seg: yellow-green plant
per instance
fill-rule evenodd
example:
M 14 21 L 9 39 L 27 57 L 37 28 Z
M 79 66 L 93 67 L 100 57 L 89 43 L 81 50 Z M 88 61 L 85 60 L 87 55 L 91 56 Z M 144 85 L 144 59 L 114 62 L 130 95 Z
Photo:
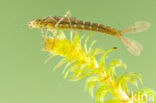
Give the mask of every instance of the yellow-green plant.
M 95 87 L 97 87 L 96 92 L 96 99 L 97 103 L 147 103 L 149 99 L 150 100 L 154 102 L 156 103 L 156 100 L 155 101 L 153 100 L 156 99 L 156 98 L 156 94 L 152 89 L 142 88 L 140 90 L 137 84 L 137 78 L 141 83 L 142 81 L 140 75 L 136 73 L 130 72 L 132 73 L 125 73 L 121 74 L 118 78 L 116 75 L 116 69 L 117 67 L 126 68 L 126 66 L 123 62 L 122 60 L 112 60 L 107 67 L 105 62 L 106 58 L 106 55 L 110 52 L 116 49 L 115 47 L 107 50 L 98 49 L 98 48 L 93 49 L 93 44 L 94 46 L 95 41 L 92 42 L 89 48 L 87 48 L 87 40 L 88 40 L 90 36 L 86 37 L 84 43 L 84 47 L 82 47 L 81 42 L 82 38 L 81 40 L 78 33 L 72 34 L 71 35 L 71 39 L 68 39 L 65 35 L 63 31 L 60 31 L 55 39 L 52 37 L 45 37 L 44 40 L 43 44 L 44 46 L 44 50 L 50 52 L 51 55 L 59 55 L 63 57 L 63 59 L 58 63 L 54 69 L 58 68 L 64 64 L 66 64 L 64 70 L 63 69 L 64 77 L 65 78 L 69 77 L 69 80 L 73 81 L 77 81 L 81 79 L 86 77 L 87 79 L 85 87 L 87 88 L 92 97 L 93 96 Z M 127 83 L 128 81 L 133 84 L 138 88 L 138 90 L 133 92 L 129 91 L 129 88 Z M 105 96 L 108 92 L 112 94 L 113 98 L 112 98 L 105 100 L 104 99 Z M 100 60 L 97 60 L 96 55 L 101 55 L 101 56 Z M 73 34 L 74 36 L 73 38 L 72 36 Z

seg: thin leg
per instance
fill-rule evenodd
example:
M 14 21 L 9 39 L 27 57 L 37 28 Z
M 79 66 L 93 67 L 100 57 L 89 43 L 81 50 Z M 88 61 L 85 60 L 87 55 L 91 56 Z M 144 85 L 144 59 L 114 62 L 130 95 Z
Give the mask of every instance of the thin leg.
M 48 30 L 46 30 L 45 35 L 47 38 L 48 36 Z
M 71 39 L 72 41 L 72 36 L 74 32 L 73 27 L 72 29 L 72 24 L 68 16 L 68 21 L 70 25 L 71 31 Z M 69 15 L 71 18 L 71 13 L 69 11 Z
M 57 27 L 62 20 L 70 14 L 70 11 L 67 11 L 65 15 L 55 24 L 55 29 Z
M 55 44 L 55 43 L 57 36 L 57 30 L 56 29 L 57 27 L 61 22 L 64 18 L 68 17 L 68 19 L 70 26 L 72 32 L 73 32 L 72 25 L 72 24 L 68 16 L 71 15 L 70 11 L 67 11 L 65 15 L 56 23 L 53 29 L 51 29 L 51 33 L 52 31 L 54 35 L 53 47 Z M 71 34 L 72 36 L 72 33 Z
M 57 29 L 56 31 L 57 26 L 61 23 L 62 20 L 70 15 L 71 15 L 70 11 L 67 11 L 65 15 L 56 23 L 53 30 L 52 31 L 54 34 L 54 40 L 53 44 L 54 46 L 57 35 Z M 72 28 L 71 22 L 69 18 L 68 18 L 71 28 Z
M 71 17 L 71 12 L 69 11 L 67 11 L 65 15 L 56 23 L 55 28 L 57 27 L 62 20 L 66 17 L 67 17 L 71 30 L 70 36 L 72 41 L 72 36 L 74 32 L 73 27 L 72 29 L 72 24 L 69 17 Z M 56 35 L 55 34 L 55 36 L 56 36 Z
M 41 29 L 41 35 L 44 40 L 45 41 L 46 41 L 43 29 Z

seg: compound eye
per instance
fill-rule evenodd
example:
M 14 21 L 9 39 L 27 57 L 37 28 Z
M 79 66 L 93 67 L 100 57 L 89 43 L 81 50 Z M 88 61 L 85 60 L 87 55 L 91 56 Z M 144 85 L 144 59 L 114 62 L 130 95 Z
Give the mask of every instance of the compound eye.
M 32 22 L 31 20 L 28 24 L 31 29 L 33 27 L 35 23 L 34 20 Z
M 31 21 L 30 23 L 29 21 L 28 26 L 32 29 Z

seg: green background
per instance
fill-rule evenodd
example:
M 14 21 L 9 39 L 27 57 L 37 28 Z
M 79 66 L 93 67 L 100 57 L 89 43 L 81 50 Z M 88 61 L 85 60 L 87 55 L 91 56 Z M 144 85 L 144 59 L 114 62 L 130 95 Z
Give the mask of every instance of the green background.
M 143 77 L 143 87 L 148 87 L 156 90 L 156 81 L 155 83 L 156 73 L 156 48 L 155 44 L 156 34 L 156 0 L 0 0 L 0 103 L 95 103 L 95 98 L 92 99 L 88 93 L 84 88 L 85 79 L 77 82 L 72 82 L 63 79 L 61 72 L 62 67 L 56 71 L 51 70 L 59 60 L 61 57 L 55 57 L 46 64 L 44 64 L 44 60 L 48 57 L 48 53 L 41 51 L 42 47 L 40 31 L 39 29 L 29 29 L 25 24 L 33 19 L 38 18 L 55 15 L 58 16 L 63 16 L 70 9 L 72 16 L 76 17 L 81 20 L 96 22 L 102 24 L 109 25 L 118 29 L 122 29 L 132 24 L 137 21 L 149 21 L 151 24 L 151 28 L 146 31 L 140 33 L 132 34 L 125 34 L 126 36 L 134 39 L 140 42 L 144 47 L 144 48 L 140 56 L 137 57 L 130 54 L 126 49 L 119 39 L 108 35 L 104 35 L 100 33 L 96 33 L 92 36 L 91 40 L 97 40 L 95 47 L 106 49 L 116 46 L 120 48 L 116 51 L 112 52 L 109 56 L 110 59 L 114 59 L 118 58 L 123 60 L 127 64 L 128 68 L 127 70 L 122 69 L 118 69 L 118 73 L 129 72 L 135 72 L 140 73 Z M 80 34 L 89 34 L 90 32 L 81 31 Z

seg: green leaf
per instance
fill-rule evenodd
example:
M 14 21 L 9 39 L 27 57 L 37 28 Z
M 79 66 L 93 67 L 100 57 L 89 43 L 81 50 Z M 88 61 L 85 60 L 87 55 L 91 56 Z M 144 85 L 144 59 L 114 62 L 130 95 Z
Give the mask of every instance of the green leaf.
M 74 45 L 76 45 L 76 46 L 80 44 L 80 42 L 79 35 L 77 34 L 75 34 L 74 39 Z
M 86 77 L 89 75 L 90 75 L 94 74 L 91 69 L 89 69 L 83 68 L 83 69 L 79 75 L 75 78 L 74 77 L 74 81 L 77 81 Z
M 103 83 L 103 84 L 99 86 L 96 92 L 96 99 L 97 103 L 103 103 L 104 102 L 104 98 L 109 89 L 109 87 Z
M 93 77 L 89 77 L 86 82 L 85 88 L 88 89 L 88 90 L 92 97 L 93 97 L 93 92 L 96 84 L 100 79 L 100 77 L 98 76 L 91 76 Z
M 112 60 L 110 63 L 108 68 L 114 67 L 117 68 L 115 67 L 120 67 L 127 68 L 127 67 L 123 61 L 121 60 Z
M 66 59 L 64 58 L 60 60 L 58 64 L 54 67 L 54 71 L 55 70 L 57 69 L 65 63 L 66 63 Z
M 73 65 L 65 72 L 64 77 L 64 79 L 66 79 L 68 75 L 73 69 L 77 68 L 77 65 Z
M 84 45 L 84 49 L 86 53 L 88 52 L 87 48 L 87 44 L 88 40 L 92 35 L 92 33 L 90 34 L 86 37 Z
M 77 78 L 79 77 L 84 68 L 84 66 L 80 66 L 78 67 L 73 70 L 73 74 L 71 76 L 70 74 L 69 80 L 75 81 L 79 80 Z
M 104 51 L 101 49 L 97 48 L 95 49 L 91 50 L 93 49 L 91 49 L 88 54 L 91 55 L 95 56 L 96 55 L 102 54 Z
M 70 40 L 72 43 L 73 39 L 73 31 L 71 29 L 70 34 Z
M 51 52 L 49 53 L 49 57 L 43 62 L 46 63 L 55 56 L 57 56 Z
M 65 66 L 62 72 L 62 74 L 64 74 L 68 67 L 76 62 L 76 60 L 71 60 L 73 61 L 68 62 Z
M 105 58 L 106 54 L 107 54 L 112 51 L 118 48 L 114 47 L 105 51 L 104 52 L 101 57 L 100 62 L 99 61 L 100 66 L 103 65 L 105 65 Z
M 136 79 L 138 78 L 140 80 L 140 82 L 142 82 L 141 79 L 140 75 L 136 73 L 124 73 L 124 74 L 122 74 L 119 77 L 117 82 L 120 85 L 121 88 L 125 90 L 127 90 L 127 86 L 124 85 L 127 85 L 127 81 L 131 82 L 133 84 L 137 87 L 139 86 L 137 85 L 137 80 Z M 136 77 L 138 77 L 136 78 Z M 125 88 L 126 87 L 126 88 Z
M 77 81 L 86 77 L 92 74 L 91 72 L 85 72 L 87 73 L 82 73 L 75 79 L 73 80 L 76 81 Z
M 66 38 L 66 37 L 63 31 L 61 29 L 59 32 L 59 38 L 63 39 Z
M 108 74 L 110 74 L 113 80 L 116 80 L 116 73 L 115 69 L 118 67 L 121 67 L 126 68 L 126 65 L 120 60 L 112 60 L 109 65 L 107 71 Z
M 95 44 L 96 40 L 92 41 L 88 51 L 89 56 L 92 50 L 93 45 Z

